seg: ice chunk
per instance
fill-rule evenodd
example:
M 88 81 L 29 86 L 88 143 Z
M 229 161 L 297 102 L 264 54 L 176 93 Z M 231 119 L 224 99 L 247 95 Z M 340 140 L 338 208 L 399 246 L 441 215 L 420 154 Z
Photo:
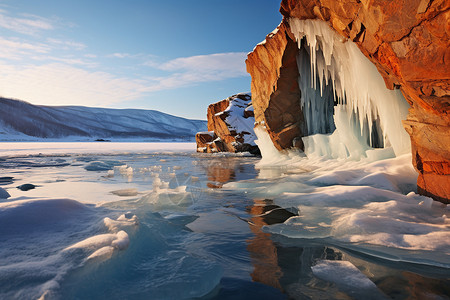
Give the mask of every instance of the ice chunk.
M 114 251 L 114 247 L 110 246 L 106 246 L 99 249 L 93 253 L 89 256 L 88 256 L 87 260 L 91 260 L 102 261 L 109 259 L 110 259 Z
M 284 155 L 277 150 L 273 144 L 271 139 L 265 128 L 262 126 L 257 126 L 253 129 L 258 139 L 254 141 L 258 146 L 261 152 L 262 157 L 265 164 L 275 164 L 280 161 L 284 159 Z
M 64 250 L 78 249 L 76 248 L 83 249 L 96 250 L 107 246 L 111 246 L 118 249 L 123 250 L 128 246 L 129 242 L 128 234 L 124 231 L 120 231 L 117 233 L 102 234 L 90 237 L 86 239 L 68 247 Z
M 380 294 L 375 284 L 355 267 L 352 263 L 348 261 L 334 260 L 320 260 L 316 265 L 311 267 L 311 269 L 314 275 L 323 280 L 335 283 L 339 287 L 344 290 L 349 291 L 360 291 L 365 290 L 367 293 L 367 290 L 377 293 L 379 298 Z
M 112 194 L 123 197 L 134 196 L 138 195 L 138 190 L 135 188 L 129 188 L 131 189 L 126 189 L 116 190 L 111 192 Z
M 12 196 L 10 196 L 10 195 L 4 188 L 0 187 L 0 199 L 6 199 Z
M 19 189 L 23 191 L 27 191 L 33 189 L 35 189 L 36 186 L 33 184 L 23 184 L 21 185 L 16 187 Z
M 137 216 L 131 213 L 126 213 L 128 214 L 123 214 L 116 219 L 118 220 L 114 220 L 108 217 L 105 217 L 103 221 L 105 225 L 109 230 L 113 232 L 117 232 L 125 228 L 132 228 L 137 226 L 138 225 L 138 221 Z
M 113 168 L 122 163 L 115 161 L 93 161 L 89 163 L 84 167 L 87 171 L 108 171 L 113 169 Z

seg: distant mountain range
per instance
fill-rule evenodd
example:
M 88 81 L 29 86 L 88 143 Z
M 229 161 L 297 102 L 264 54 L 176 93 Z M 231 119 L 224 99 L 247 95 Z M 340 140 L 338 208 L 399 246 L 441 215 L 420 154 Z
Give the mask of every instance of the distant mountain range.
M 0 141 L 56 139 L 73 140 L 92 140 L 99 139 L 126 140 L 130 139 L 137 140 L 143 139 L 153 141 L 159 140 L 164 141 L 194 141 L 196 132 L 206 130 L 208 122 L 200 120 L 192 120 L 174 116 L 153 110 L 96 108 L 77 106 L 49 106 L 33 105 L 24 101 L 0 98 Z

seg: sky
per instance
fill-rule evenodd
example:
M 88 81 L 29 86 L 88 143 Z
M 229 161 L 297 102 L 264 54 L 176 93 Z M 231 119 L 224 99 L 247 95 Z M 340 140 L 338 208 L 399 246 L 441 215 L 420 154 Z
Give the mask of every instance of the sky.
M 208 105 L 240 92 L 249 92 L 251 79 L 246 71 L 245 62 L 247 53 L 280 23 L 279 0 L 104 0 L 0 0 L 0 96 L 24 100 L 33 104 L 46 105 L 75 105 L 116 108 L 131 108 L 152 109 L 179 116 L 195 119 L 206 119 L 206 110 Z

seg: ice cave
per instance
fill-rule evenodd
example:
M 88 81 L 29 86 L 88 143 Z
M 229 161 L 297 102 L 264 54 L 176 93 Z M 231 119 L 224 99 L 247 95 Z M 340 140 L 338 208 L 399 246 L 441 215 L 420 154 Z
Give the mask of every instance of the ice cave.
M 304 152 L 308 157 L 317 156 L 323 156 L 329 158 L 347 158 L 356 160 L 366 157 L 377 159 L 397 156 L 410 152 L 410 142 L 409 137 L 403 127 L 402 120 L 406 119 L 409 105 L 399 90 L 391 90 L 387 89 L 384 81 L 374 65 L 366 58 L 352 41 L 346 40 L 331 29 L 326 22 L 318 20 L 300 20 L 292 17 L 289 22 L 292 31 L 295 36 L 298 47 L 297 62 L 299 74 L 298 83 L 301 95 L 299 99 L 304 121 L 302 130 L 303 134 Z

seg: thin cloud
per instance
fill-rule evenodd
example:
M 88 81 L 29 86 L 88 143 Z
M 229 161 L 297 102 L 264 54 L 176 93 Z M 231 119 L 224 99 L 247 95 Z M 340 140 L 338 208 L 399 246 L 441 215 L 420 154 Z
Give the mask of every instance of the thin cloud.
M 231 52 L 229 53 L 221 53 L 206 55 L 201 55 L 174 59 L 162 64 L 158 64 L 153 61 L 146 62 L 146 65 L 165 71 L 173 72 L 171 75 L 154 79 L 154 84 L 149 85 L 146 91 L 155 91 L 171 89 L 193 85 L 200 83 L 225 80 L 226 79 L 243 77 L 248 75 L 245 68 L 245 59 L 248 53 L 242 52 Z
M 40 43 L 30 43 L 22 41 L 16 38 L 7 39 L 0 37 L 0 58 L 15 60 L 18 60 L 25 56 L 29 56 L 29 55 L 38 53 L 39 54 L 49 53 L 51 50 L 50 46 Z
M 59 56 L 51 55 L 52 51 L 57 50 L 66 50 L 65 48 L 70 45 L 77 47 L 81 47 L 85 45 L 83 44 L 68 41 L 54 40 L 47 40 L 47 44 L 39 43 L 29 43 L 17 38 L 10 38 L 8 39 L 0 37 L 0 58 L 17 61 L 30 59 L 40 61 L 54 61 L 63 62 L 67 64 L 80 65 L 88 67 L 94 67 L 99 65 L 94 62 L 85 60 L 71 56 Z
M 34 56 L 31 56 L 30 58 L 37 61 L 46 61 L 59 62 L 64 63 L 70 65 L 77 65 L 86 67 L 91 68 L 98 67 L 99 65 L 97 62 L 81 59 L 82 58 L 66 57 L 57 56 L 43 55 L 40 56 L 38 55 Z
M 40 61 L 41 65 L 35 64 L 19 65 L 0 61 L 0 96 L 16 98 L 30 101 L 37 104 L 56 105 L 65 105 L 108 106 L 148 96 L 153 92 L 164 90 L 171 90 L 202 83 L 249 76 L 245 71 L 245 61 L 246 53 L 236 52 L 238 53 L 222 53 L 179 58 L 159 64 L 154 68 L 168 72 L 168 75 L 155 77 L 143 76 L 139 79 L 121 76 L 111 73 L 83 68 L 88 67 L 97 67 L 95 60 L 87 61 L 74 57 L 64 57 L 45 54 L 30 56 L 36 63 Z M 32 47 L 30 51 L 39 50 Z M 26 49 L 29 45 L 21 45 Z M 16 49 L 21 47 L 18 43 Z M 44 47 L 41 51 L 47 51 Z
M 135 99 L 142 96 L 143 92 L 146 87 L 145 83 L 139 80 L 118 77 L 106 72 L 90 72 L 80 68 L 59 63 L 36 66 L 17 67 L 0 62 L 0 95 L 4 97 L 11 97 L 31 101 L 36 104 L 57 105 L 74 105 L 72 104 L 91 106 L 109 106 L 115 103 Z
M 23 14 L 18 17 L 10 16 L 8 12 L 4 10 L 0 9 L 0 27 L 20 33 L 30 35 L 34 35 L 40 31 L 45 30 L 49 30 L 54 29 L 53 22 L 52 20 L 38 16 L 29 14 Z
M 128 53 L 115 53 L 108 55 L 108 57 L 117 58 L 127 58 L 132 57 L 132 55 Z
M 83 50 L 88 47 L 86 45 L 82 43 L 69 40 L 62 40 L 51 38 L 47 38 L 47 42 L 50 44 L 63 50 Z
M 232 52 L 228 53 L 221 53 L 206 55 L 201 55 L 174 59 L 159 66 L 160 69 L 170 71 L 185 70 L 188 72 L 196 71 L 221 73 L 225 72 L 242 74 L 245 73 L 245 59 L 248 53 L 242 52 Z

